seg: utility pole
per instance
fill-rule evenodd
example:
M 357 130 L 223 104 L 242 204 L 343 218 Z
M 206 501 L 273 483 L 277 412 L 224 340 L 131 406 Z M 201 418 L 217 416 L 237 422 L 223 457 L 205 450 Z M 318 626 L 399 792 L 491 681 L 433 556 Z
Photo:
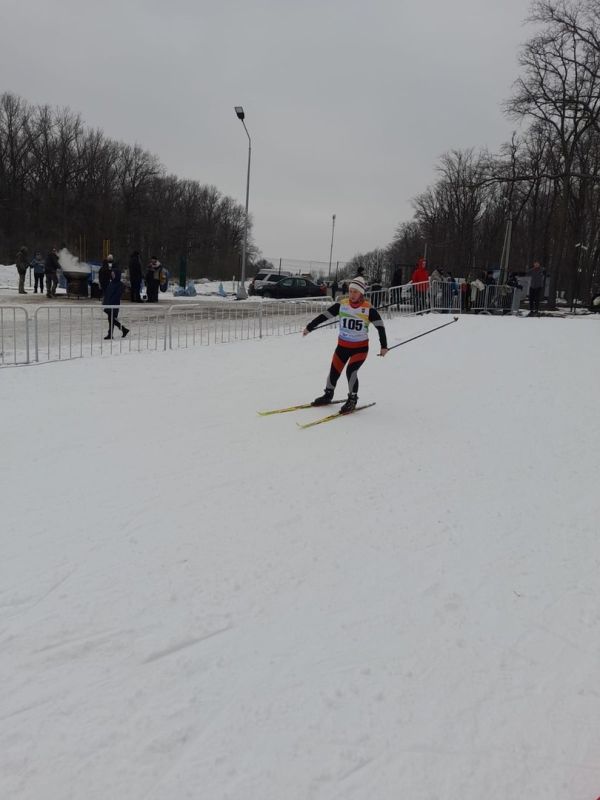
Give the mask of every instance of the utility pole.
M 331 243 L 330 250 L 329 263 L 328 278 L 330 279 L 331 275 L 332 253 L 333 249 L 334 235 L 336 216 L 336 214 L 332 214 L 332 226 Z

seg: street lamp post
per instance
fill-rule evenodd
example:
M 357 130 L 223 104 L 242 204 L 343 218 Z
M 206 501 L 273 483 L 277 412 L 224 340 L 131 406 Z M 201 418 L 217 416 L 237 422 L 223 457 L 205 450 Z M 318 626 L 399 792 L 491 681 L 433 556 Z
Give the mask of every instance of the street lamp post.
M 328 278 L 332 277 L 331 276 L 331 270 L 332 256 L 334 237 L 336 214 L 332 214 L 332 230 L 331 241 L 330 252 L 329 263 Z
M 238 300 L 246 299 L 248 297 L 245 285 L 246 262 L 247 244 L 248 215 L 249 195 L 251 155 L 251 138 L 244 122 L 245 116 L 244 109 L 240 106 L 236 106 L 235 111 L 238 118 L 243 124 L 249 142 L 248 151 L 248 164 L 247 171 L 246 194 L 245 212 L 244 233 L 242 256 L 241 275 L 241 279 L 238 284 L 237 295 Z

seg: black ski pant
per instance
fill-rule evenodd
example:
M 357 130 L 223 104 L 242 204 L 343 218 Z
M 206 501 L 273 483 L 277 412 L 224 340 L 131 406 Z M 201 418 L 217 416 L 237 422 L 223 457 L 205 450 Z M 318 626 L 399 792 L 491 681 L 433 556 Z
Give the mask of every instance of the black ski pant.
M 123 326 L 118 320 L 119 309 L 105 308 L 103 313 L 106 313 L 108 317 L 109 328 L 108 335 L 112 337 L 113 333 L 113 330 L 115 326 L 121 330 Z
M 142 301 L 140 294 L 141 290 L 141 279 L 131 279 L 131 302 L 137 302 L 141 303 Z
M 44 273 L 38 274 L 34 273 L 34 293 L 36 293 L 39 285 L 40 292 L 43 293 L 44 289 Z
M 542 289 L 542 287 L 535 288 L 529 288 L 529 305 L 531 313 L 539 313 Z

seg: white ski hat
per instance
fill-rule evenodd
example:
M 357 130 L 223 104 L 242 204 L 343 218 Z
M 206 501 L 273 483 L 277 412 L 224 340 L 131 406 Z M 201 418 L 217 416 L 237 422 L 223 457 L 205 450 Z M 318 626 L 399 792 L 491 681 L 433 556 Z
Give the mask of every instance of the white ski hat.
M 360 276 L 356 276 L 358 277 L 353 278 L 349 285 L 349 289 L 354 289 L 358 291 L 363 295 L 365 294 L 366 290 L 366 284 L 364 278 Z

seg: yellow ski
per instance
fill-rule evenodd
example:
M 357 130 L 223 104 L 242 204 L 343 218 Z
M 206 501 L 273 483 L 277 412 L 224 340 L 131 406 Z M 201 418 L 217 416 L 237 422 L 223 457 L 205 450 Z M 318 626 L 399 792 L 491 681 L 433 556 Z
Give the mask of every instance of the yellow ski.
M 273 410 L 261 411 L 257 412 L 259 415 L 264 416 L 277 414 L 291 412 L 298 410 L 306 409 L 311 408 L 318 408 L 321 406 L 315 406 L 311 403 L 302 404 Z M 333 401 L 328 405 L 335 404 L 339 404 L 345 402 L 344 400 L 336 400 L 338 401 Z
M 350 416 L 356 412 L 373 406 L 377 403 L 373 402 L 372 403 L 356 406 L 353 411 L 345 413 L 337 412 L 308 423 L 301 424 L 297 423 L 300 429 L 305 429 L 340 418 Z

